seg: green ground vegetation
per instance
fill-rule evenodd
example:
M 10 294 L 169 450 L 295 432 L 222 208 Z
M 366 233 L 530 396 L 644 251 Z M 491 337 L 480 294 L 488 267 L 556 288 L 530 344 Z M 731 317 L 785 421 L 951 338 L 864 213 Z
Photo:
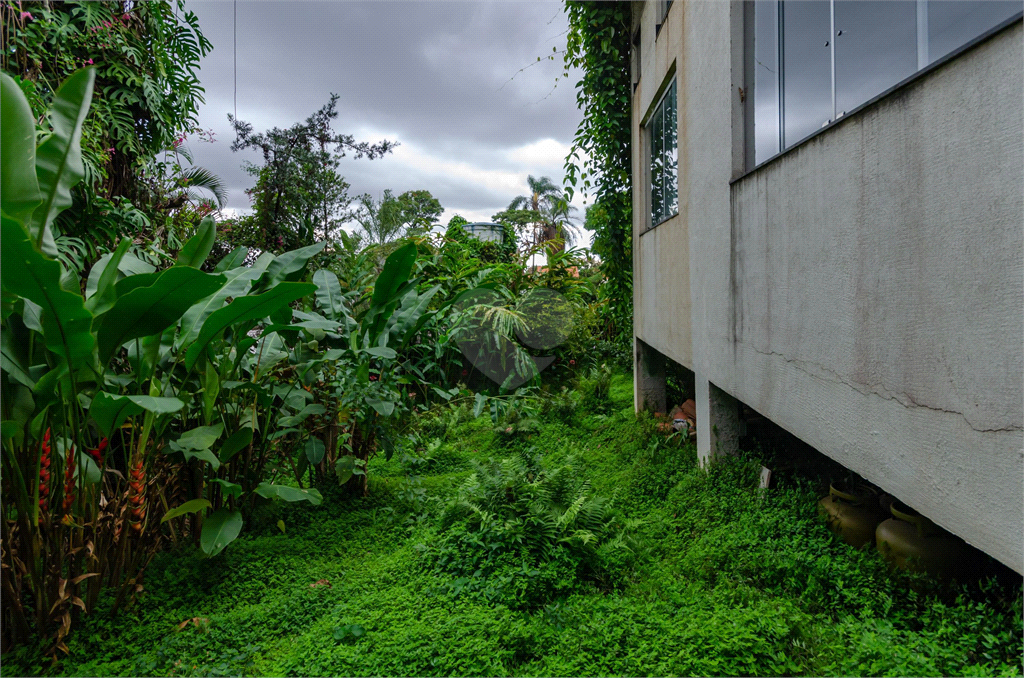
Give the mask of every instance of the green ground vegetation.
M 233 547 L 211 560 L 190 544 L 156 555 L 135 604 L 111 618 L 100 604 L 69 638 L 69 655 L 56 666 L 36 648 L 20 647 L 5 656 L 3 675 L 994 675 L 1021 675 L 1022 594 L 1018 583 L 937 584 L 914 574 L 891 573 L 873 550 L 855 550 L 835 538 L 815 515 L 815 479 L 792 477 L 768 491 L 757 490 L 758 460 L 748 454 L 699 470 L 694 447 L 659 432 L 653 419 L 633 415 L 630 375 L 597 370 L 563 388 L 547 385 L 533 411 L 515 411 L 496 422 L 487 416 L 474 417 L 471 404 L 442 405 L 418 414 L 410 436 L 391 460 L 372 459 L 368 496 L 352 500 L 324 483 L 322 505 L 266 503 Z

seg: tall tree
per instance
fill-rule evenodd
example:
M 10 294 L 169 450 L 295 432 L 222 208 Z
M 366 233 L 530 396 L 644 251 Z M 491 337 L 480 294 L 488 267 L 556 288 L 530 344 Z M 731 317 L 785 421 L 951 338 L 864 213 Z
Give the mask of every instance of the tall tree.
M 337 117 L 338 94 L 332 94 L 328 103 L 301 123 L 297 123 L 288 129 L 274 128 L 262 133 L 254 133 L 252 125 L 228 115 L 237 136 L 231 147 L 233 151 L 256 149 L 263 157 L 263 165 L 247 163 L 246 170 L 256 178 L 256 185 L 248 192 L 255 205 L 250 227 L 245 230 L 252 242 L 238 242 L 265 250 L 274 251 L 294 249 L 330 237 L 342 223 L 353 218 L 349 208 L 353 200 L 348 194 L 349 185 L 339 173 L 340 159 L 350 153 L 356 158 L 376 159 L 391 151 L 398 143 L 385 140 L 375 144 L 357 142 L 353 136 L 336 133 L 331 126 Z
M 428 191 L 422 190 L 406 192 L 396 197 L 391 190 L 387 188 L 378 202 L 371 195 L 365 194 L 359 198 L 360 204 L 354 215 L 354 219 L 360 224 L 364 239 L 372 244 L 385 245 L 405 236 L 419 234 L 427 231 L 437 223 L 437 219 L 443 212 L 443 207 Z
M 579 229 L 575 223 L 577 209 L 569 203 L 569 197 L 564 190 L 556 185 L 547 176 L 536 179 L 531 175 L 526 179 L 531 193 L 518 196 L 512 200 L 504 214 L 513 214 L 517 211 L 526 210 L 533 213 L 534 218 L 531 224 L 533 242 L 538 243 L 560 240 L 565 244 L 574 245 L 579 235 Z

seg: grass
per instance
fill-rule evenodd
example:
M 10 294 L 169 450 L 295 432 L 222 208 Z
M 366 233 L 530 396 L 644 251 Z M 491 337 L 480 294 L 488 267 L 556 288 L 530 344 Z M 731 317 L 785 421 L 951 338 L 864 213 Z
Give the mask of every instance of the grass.
M 262 517 L 221 555 L 209 561 L 189 547 L 159 555 L 150 568 L 138 603 L 115 619 L 99 612 L 83 620 L 70 640 L 71 655 L 54 668 L 32 648 L 17 648 L 4 658 L 2 675 L 1021 675 L 1022 610 L 1020 584 L 954 586 L 890 572 L 872 550 L 854 551 L 831 535 L 814 515 L 816 494 L 810 482 L 796 482 L 764 492 L 756 490 L 757 462 L 746 455 L 699 471 L 693 447 L 665 441 L 649 418 L 633 416 L 630 377 L 614 376 L 607 400 L 556 416 L 554 408 L 537 416 L 538 425 L 507 434 L 487 420 L 449 414 L 445 432 L 433 418 L 422 429 L 437 436 L 426 454 L 371 463 L 370 496 L 348 503 L 327 487 L 323 506 L 276 508 Z M 435 559 L 439 543 L 456 559 L 481 556 L 440 525 L 443 506 L 460 497 L 477 461 L 537 457 L 542 469 L 569 464 L 585 491 L 609 499 L 617 521 L 629 526 L 630 553 L 571 543 L 560 537 L 546 545 L 565 568 L 552 570 L 558 578 L 507 604 L 462 584 Z M 507 519 L 491 547 L 513 587 L 544 565 L 534 552 L 510 541 Z M 588 568 L 573 568 L 587 548 Z

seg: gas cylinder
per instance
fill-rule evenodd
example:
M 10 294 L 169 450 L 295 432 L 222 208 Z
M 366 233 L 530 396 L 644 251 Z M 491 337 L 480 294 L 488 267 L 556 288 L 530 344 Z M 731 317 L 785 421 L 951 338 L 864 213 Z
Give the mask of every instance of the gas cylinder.
M 849 544 L 857 548 L 874 541 L 876 528 L 882 519 L 878 505 L 878 496 L 876 490 L 864 484 L 850 486 L 831 484 L 829 495 L 821 499 L 818 504 L 819 514 L 825 518 L 829 528 Z
M 977 552 L 963 541 L 935 525 L 932 521 L 900 502 L 893 500 L 890 510 L 893 517 L 878 524 L 875 537 L 878 550 L 884 559 L 901 569 L 927 573 L 936 577 L 965 576 L 971 573 L 977 561 Z

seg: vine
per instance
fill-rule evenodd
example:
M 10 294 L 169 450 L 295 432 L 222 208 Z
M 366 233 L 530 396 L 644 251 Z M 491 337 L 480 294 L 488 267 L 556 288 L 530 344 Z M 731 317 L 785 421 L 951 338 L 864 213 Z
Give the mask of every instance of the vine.
M 587 210 L 586 227 L 594 232 L 593 251 L 600 256 L 607 281 L 607 288 L 609 332 L 621 343 L 630 342 L 632 334 L 632 208 L 630 58 L 631 4 L 622 2 L 566 0 L 566 11 L 569 21 L 563 76 L 568 77 L 570 68 L 580 68 L 584 74 L 577 84 L 577 105 L 584 115 L 565 163 L 567 191 L 570 197 L 578 186 L 586 196 L 594 194 L 594 204 Z

